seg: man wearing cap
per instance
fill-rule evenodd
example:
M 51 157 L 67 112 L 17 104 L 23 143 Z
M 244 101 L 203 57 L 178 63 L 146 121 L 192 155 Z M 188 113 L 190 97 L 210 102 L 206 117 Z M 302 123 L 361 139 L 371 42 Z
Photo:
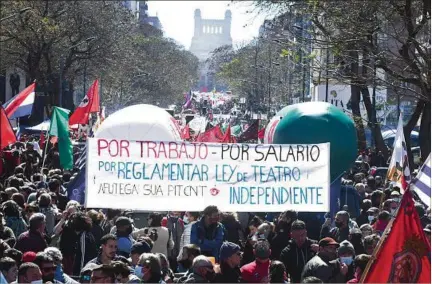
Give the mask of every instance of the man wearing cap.
M 237 244 L 230 242 L 224 242 L 221 247 L 220 252 L 219 260 L 220 262 L 219 271 L 216 273 L 214 281 L 216 283 L 240 283 L 240 278 L 241 274 L 239 266 L 241 261 L 241 248 Z
M 333 266 L 333 271 L 337 272 L 333 279 L 337 283 L 345 283 L 350 280 L 354 278 L 354 266 L 355 250 L 353 245 L 348 241 L 341 242 L 337 252 L 338 253 L 338 257 L 336 260 L 330 261 L 330 265 Z M 344 263 L 349 269 L 341 268 Z
M 337 250 L 340 244 L 331 238 L 327 237 L 320 240 L 319 245 L 319 250 L 316 256 L 315 256 L 306 264 L 304 268 L 301 276 L 302 280 L 307 277 L 312 276 L 316 277 L 320 279 L 325 283 L 335 282 L 333 274 L 334 273 L 333 268 L 330 264 L 330 261 L 337 259 Z M 345 274 L 348 269 L 347 264 L 341 264 L 341 273 Z
M 303 269 L 305 265 L 315 254 L 318 248 L 317 242 L 308 238 L 307 235 L 306 225 L 303 221 L 297 220 L 292 223 L 291 228 L 291 238 L 288 243 L 288 244 L 282 251 L 280 255 L 280 259 L 284 264 L 286 268 L 286 272 L 290 275 L 291 282 L 299 283 L 301 279 L 301 274 Z
M 271 253 L 270 246 L 269 242 L 265 239 L 259 239 L 256 243 L 254 247 L 254 253 L 256 260 L 252 262 L 241 267 L 241 277 L 244 282 L 251 283 L 262 283 L 268 281 L 269 270 L 270 262 L 270 257 Z

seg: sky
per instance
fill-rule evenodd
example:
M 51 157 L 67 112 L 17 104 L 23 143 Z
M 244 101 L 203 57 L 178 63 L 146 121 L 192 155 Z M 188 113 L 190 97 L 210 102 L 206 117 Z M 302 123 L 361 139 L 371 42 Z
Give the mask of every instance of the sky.
M 244 1 L 244 3 L 231 3 L 231 1 L 148 1 L 148 12 L 150 16 L 158 16 L 161 22 L 165 35 L 172 38 L 189 49 L 194 30 L 194 12 L 197 8 L 201 9 L 201 15 L 203 19 L 223 19 L 226 10 L 230 9 L 232 13 L 231 34 L 234 46 L 249 41 L 258 35 L 259 28 L 267 16 L 251 11 L 252 2 L 248 1 Z

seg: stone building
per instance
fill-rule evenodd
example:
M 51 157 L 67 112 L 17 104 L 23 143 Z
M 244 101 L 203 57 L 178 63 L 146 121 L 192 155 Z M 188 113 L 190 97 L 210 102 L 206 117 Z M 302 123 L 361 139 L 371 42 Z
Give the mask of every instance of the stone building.
M 206 61 L 211 55 L 212 51 L 224 45 L 232 45 L 231 30 L 231 23 L 232 17 L 230 9 L 226 11 L 224 19 L 204 19 L 202 18 L 200 9 L 196 9 L 194 16 L 195 23 L 194 26 L 194 36 L 193 36 L 190 48 L 190 52 L 197 56 L 200 61 L 200 76 L 199 89 L 204 90 L 211 90 L 216 87 L 214 80 L 209 74 L 208 65 Z

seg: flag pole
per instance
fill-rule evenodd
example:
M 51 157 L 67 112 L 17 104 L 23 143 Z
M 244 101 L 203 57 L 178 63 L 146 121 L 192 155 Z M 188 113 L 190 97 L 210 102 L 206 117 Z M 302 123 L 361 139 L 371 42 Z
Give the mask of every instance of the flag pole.
M 50 142 L 50 138 L 49 129 L 47 129 L 46 133 L 47 139 L 45 141 L 46 144 L 45 145 L 44 156 L 41 169 L 41 174 L 43 174 L 43 170 L 45 163 L 47 155 L 47 151 L 48 145 Z

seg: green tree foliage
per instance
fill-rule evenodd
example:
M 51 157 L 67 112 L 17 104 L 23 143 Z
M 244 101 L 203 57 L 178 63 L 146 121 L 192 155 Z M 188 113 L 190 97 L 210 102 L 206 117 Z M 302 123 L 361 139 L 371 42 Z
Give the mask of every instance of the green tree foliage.
M 22 69 L 30 80 L 37 80 L 38 84 L 45 86 L 53 105 L 58 103 L 60 64 L 63 60 L 62 78 L 68 81 L 75 90 L 83 83 L 84 71 L 87 76 L 87 89 L 94 78 L 102 77 L 102 101 L 113 109 L 130 104 L 146 102 L 152 103 L 151 97 L 162 105 L 181 96 L 196 79 L 198 60 L 191 54 L 169 39 L 163 37 L 161 32 L 148 25 L 139 25 L 129 10 L 124 7 L 120 1 L 72 1 L 25 0 L 21 1 L 1 1 L 0 17 L 3 19 L 0 28 L 0 52 L 1 72 L 12 66 Z M 121 92 L 124 97 L 118 97 Z

